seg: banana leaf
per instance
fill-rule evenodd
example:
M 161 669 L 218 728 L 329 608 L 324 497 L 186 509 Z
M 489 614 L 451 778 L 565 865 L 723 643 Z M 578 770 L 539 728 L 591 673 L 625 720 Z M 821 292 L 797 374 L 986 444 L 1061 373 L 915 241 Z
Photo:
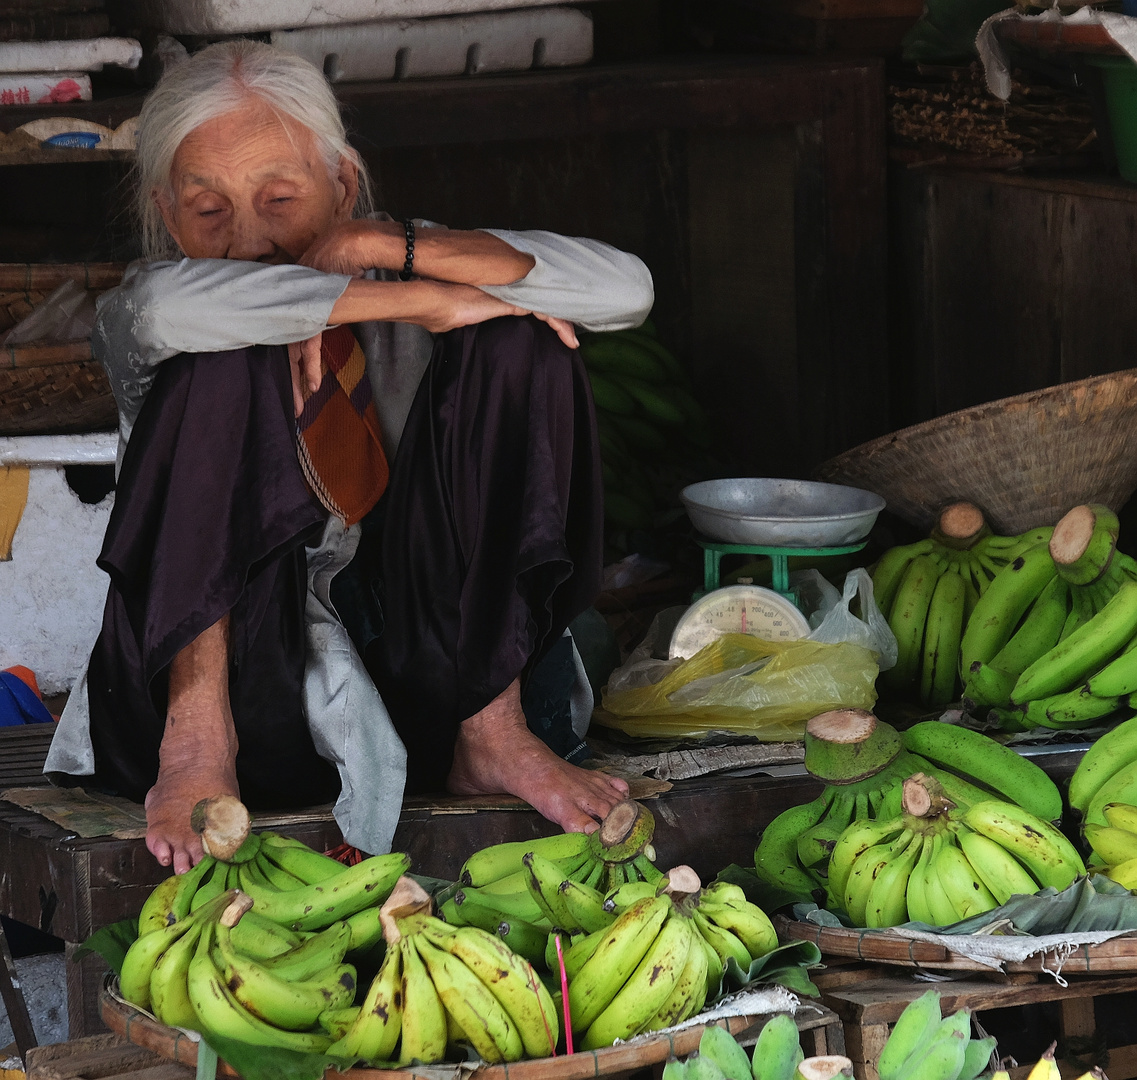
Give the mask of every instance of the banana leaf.
M 205 1032 L 202 1037 L 217 1056 L 233 1067 L 244 1080 L 320 1080 L 329 1068 L 344 1069 L 344 1062 L 323 1055 L 267 1046 L 250 1044 Z
M 74 953 L 72 959 L 77 962 L 89 954 L 96 953 L 101 956 L 115 974 L 120 974 L 124 957 L 129 948 L 138 937 L 138 917 L 134 916 L 101 928 L 93 933 Z
M 713 999 L 717 1001 L 720 997 L 746 989 L 754 989 L 760 986 L 778 984 L 798 994 L 819 998 L 820 992 L 808 977 L 807 970 L 821 965 L 821 953 L 815 943 L 807 941 L 795 941 L 781 946 L 751 962 L 748 969 L 743 970 L 734 957 L 728 958 L 719 992 Z
M 996 934 L 1016 936 L 1041 936 L 1084 932 L 1137 930 L 1137 896 L 1102 874 L 1079 878 L 1062 892 L 1048 886 L 1032 896 L 1014 896 L 1004 905 L 949 926 L 939 927 L 917 922 L 904 923 L 901 927 L 944 935 L 970 935 L 994 924 L 1004 924 L 994 929 Z M 794 905 L 793 917 L 798 920 L 835 928 L 852 926 L 847 920 L 812 903 Z

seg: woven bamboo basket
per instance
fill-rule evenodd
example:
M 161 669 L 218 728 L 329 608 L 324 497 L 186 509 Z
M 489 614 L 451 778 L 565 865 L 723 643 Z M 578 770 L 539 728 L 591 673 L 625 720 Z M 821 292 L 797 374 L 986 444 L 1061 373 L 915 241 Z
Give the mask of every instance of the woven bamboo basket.
M 76 341 L 4 346 L 0 350 L 0 435 L 59 434 L 112 429 L 117 425 L 117 413 L 109 384 L 101 366 L 92 356 L 88 339 Z M 78 264 L 0 264 L 0 334 L 16 324 L 63 282 L 71 278 L 89 289 L 102 291 L 119 283 L 125 267 L 119 263 L 82 263 Z
M 1073 505 L 1099 501 L 1117 511 L 1137 488 L 1137 372 L 1136 368 L 1049 387 L 957 411 L 867 442 L 821 464 L 815 474 L 818 479 L 865 488 L 886 498 L 888 509 L 922 530 L 930 528 L 940 508 L 955 499 L 966 499 L 981 507 L 995 531 L 1009 535 L 1056 523 Z
M 616 1077 L 661 1064 L 673 1056 L 690 1054 L 697 1049 L 705 1024 L 696 1024 L 672 1033 L 641 1037 L 635 1041 L 591 1051 L 501 1065 L 483 1065 L 469 1074 L 479 1080 L 594 1080 L 599 1077 Z M 113 990 L 110 978 L 100 997 L 100 1016 L 109 1029 L 129 1041 L 180 1064 L 196 1068 L 198 1042 L 179 1029 L 168 1027 L 121 999 Z M 352 1080 L 436 1080 L 445 1074 L 446 1066 L 434 1066 L 420 1072 L 412 1068 L 380 1070 L 361 1066 L 342 1074 L 330 1069 L 325 1080 L 345 1075 Z M 827 1027 L 837 1020 L 829 1010 L 810 1004 L 799 1005 L 796 1020 L 800 1032 Z M 709 1022 L 737 1036 L 748 1031 L 770 1016 L 735 1016 Z M 224 1061 L 218 1062 L 218 1076 L 236 1080 L 239 1074 Z M 465 1071 L 452 1067 L 454 1077 Z

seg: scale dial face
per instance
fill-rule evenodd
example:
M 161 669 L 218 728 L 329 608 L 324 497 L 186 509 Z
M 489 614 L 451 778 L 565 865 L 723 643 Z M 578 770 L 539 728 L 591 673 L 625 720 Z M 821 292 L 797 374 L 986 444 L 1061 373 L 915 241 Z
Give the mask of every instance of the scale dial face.
M 733 585 L 711 591 L 695 602 L 681 617 L 674 631 L 669 648 L 669 658 L 687 659 L 718 638 L 728 633 L 747 633 L 766 640 L 786 641 L 804 638 L 810 633 L 809 623 L 793 603 L 772 590 L 756 585 Z

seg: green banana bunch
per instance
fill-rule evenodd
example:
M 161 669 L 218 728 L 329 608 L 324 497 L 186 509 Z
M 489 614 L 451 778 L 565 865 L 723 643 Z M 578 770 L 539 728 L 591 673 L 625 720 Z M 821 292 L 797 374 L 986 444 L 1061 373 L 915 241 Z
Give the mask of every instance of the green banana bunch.
M 1083 834 L 1095 857 L 1095 865 L 1091 870 L 1097 869 L 1104 870 L 1109 877 L 1131 890 L 1137 886 L 1137 806 L 1125 803 L 1107 802 L 1100 809 L 1108 824 L 1084 823 L 1082 827 Z
M 610 541 L 624 531 L 651 529 L 658 513 L 675 510 L 679 491 L 685 486 L 710 474 L 713 465 L 708 455 L 714 441 L 707 414 L 692 394 L 690 380 L 679 361 L 646 324 L 641 329 L 582 335 L 580 351 L 588 375 L 597 416 L 603 477 L 605 514 Z
M 905 783 L 903 813 L 893 820 L 854 822 L 836 844 L 829 865 L 829 902 L 845 911 L 854 925 L 878 928 L 915 920 L 929 925 L 948 925 L 999 906 L 1016 894 L 1032 895 L 1045 885 L 1062 890 L 1086 870 L 1074 847 L 1051 824 L 1019 806 L 992 798 L 958 808 L 934 779 L 917 774 Z
M 1055 784 L 1037 765 L 985 735 L 936 721 L 916 724 L 902 735 L 867 712 L 842 710 L 815 717 L 806 725 L 806 771 L 829 783 L 817 800 L 784 811 L 764 829 L 754 857 L 758 876 L 786 891 L 808 897 L 818 890 L 828 890 L 831 902 L 843 906 L 844 868 L 834 876 L 832 854 L 839 839 L 853 822 L 893 819 L 899 815 L 903 779 L 920 772 L 937 780 L 958 808 L 997 797 L 1010 798 L 1046 821 L 1059 819 L 1063 800 Z M 1133 755 L 1137 761 L 1137 738 Z
M 239 920 L 250 904 L 249 896 L 238 896 L 224 909 L 219 918 L 204 920 L 196 947 L 186 970 L 186 995 L 197 1017 L 196 1030 L 258 1046 L 277 1047 L 310 1053 L 322 1053 L 331 1045 L 332 1039 L 324 1032 L 289 1030 L 278 1027 L 248 1009 L 235 995 L 215 958 L 221 951 L 215 947 L 218 934 Z M 350 994 L 339 1005 L 350 1000 Z
M 1080 761 L 1068 784 L 1068 796 L 1071 807 L 1081 814 L 1083 823 L 1102 825 L 1108 824 L 1101 808 L 1108 803 L 1137 804 L 1137 717 L 1132 717 L 1119 724 L 1093 742 Z
M 624 800 L 612 809 L 593 834 L 569 833 L 531 840 L 494 845 L 474 853 L 463 866 L 459 876 L 466 897 L 501 906 L 500 902 L 489 900 L 491 895 L 533 896 L 531 871 L 522 861 L 530 853 L 540 857 L 549 877 L 554 873 L 546 864 L 555 865 L 559 883 L 569 879 L 605 894 L 627 881 L 659 881 L 663 875 L 654 866 L 655 851 L 651 844 L 655 823 L 650 811 L 635 800 Z M 542 901 L 534 899 L 528 909 L 513 912 L 531 923 L 538 922 L 541 916 L 553 924 L 552 908 L 541 907 Z
M 124 957 L 119 976 L 120 992 L 125 999 L 146 1010 L 151 1006 L 150 986 L 153 972 L 161 956 L 194 927 L 200 928 L 212 919 L 216 918 L 239 894 L 234 890 L 216 897 L 184 918 L 159 929 L 140 936 L 132 943 Z
M 801 1049 L 799 1034 L 794 1020 L 785 1013 L 773 1016 L 760 1030 L 751 1058 L 724 1028 L 708 1024 L 701 1037 L 698 1050 L 682 1062 L 673 1059 L 666 1064 L 663 1073 L 664 1080 L 799 1080 L 833 1080 L 837 1077 L 852 1077 L 852 1062 L 844 1056 L 805 1058 Z
M 766 955 L 778 946 L 776 931 L 766 914 L 756 905 L 749 902 L 737 887 L 722 883 L 714 883 L 692 897 L 695 924 L 725 965 L 728 956 L 735 956 L 744 971 L 748 970 L 752 961 Z
M 686 919 L 672 927 L 659 950 L 652 951 L 665 925 L 674 916 L 674 908 L 668 896 L 661 895 L 635 904 L 620 915 L 611 926 L 600 934 L 594 949 L 569 982 L 570 1010 L 574 1026 L 583 1035 L 602 1014 L 607 1014 L 598 1034 L 626 1026 L 635 1032 L 634 1019 L 644 1024 L 661 1008 L 679 976 L 693 941 L 692 935 L 678 933 L 679 929 L 688 930 Z M 615 1013 L 607 1011 L 634 974 L 638 973 L 635 987 L 640 988 L 648 971 L 641 966 L 649 951 L 653 952 L 652 963 L 659 961 L 661 968 L 660 987 L 645 1001 L 633 1002 L 630 995 L 623 996 Z M 590 1048 L 601 1043 L 594 1036 L 589 1042 Z
M 527 882 L 532 898 L 553 927 L 562 931 L 589 933 L 604 929 L 614 921 L 614 914 L 605 909 L 605 895 L 598 890 L 563 875 L 557 865 L 534 852 L 529 852 L 522 857 L 528 875 Z
M 399 937 L 389 941 L 385 958 L 365 997 L 358 1016 L 328 1052 L 332 1056 L 375 1064 L 418 1061 L 425 1064 L 442 1060 L 453 1042 L 468 1043 L 486 1062 L 499 1063 L 552 1055 L 559 1035 L 558 1019 L 551 996 L 529 963 L 510 950 L 498 937 L 472 926 L 454 927 L 422 911 L 393 919 Z
M 941 707 L 958 698 L 960 649 L 969 617 L 1001 568 L 1015 560 L 1026 546 L 1048 539 L 1050 530 L 1036 531 L 1017 537 L 993 536 L 978 508 L 964 501 L 944 507 L 930 536 L 919 542 L 887 550 L 873 568 L 874 595 L 898 642 L 897 665 L 881 674 L 881 685 L 900 695 L 916 696 L 924 706 Z
M 322 1012 L 349 1006 L 354 1000 L 356 987 L 354 966 L 328 962 L 304 979 L 297 970 L 271 968 L 238 952 L 234 946 L 224 921 L 220 921 L 214 929 L 214 952 L 212 958 L 234 996 L 248 1011 L 273 1026 L 287 1030 L 302 1031 L 315 1025 Z
M 776 1015 L 763 1026 L 755 1043 L 751 1060 L 751 1071 L 753 1080 L 791 1080 L 804 1058 L 796 1023 L 785 1013 Z
M 995 1049 L 995 1038 L 970 1039 L 970 1010 L 962 1010 L 946 1018 L 941 1018 L 940 993 L 931 989 L 908 1004 L 897 1021 L 877 1060 L 877 1072 L 882 1080 L 973 1080 L 986 1070 Z
M 259 874 L 255 860 L 239 866 L 240 888 L 254 899 L 258 913 L 295 930 L 319 930 L 368 907 L 382 903 L 409 865 L 409 858 L 400 853 L 372 856 L 326 880 L 281 890 Z
M 1115 711 L 1137 683 L 1137 658 L 1126 655 L 1137 633 L 1137 563 L 1116 550 L 1118 527 L 1116 515 L 1105 507 L 1093 504 L 1075 507 L 1056 525 L 1044 551 L 1041 544 L 999 574 L 967 624 L 961 649 L 965 705 L 971 712 L 992 718 L 1008 730 L 1027 730 L 1041 726 L 1060 728 L 1086 726 Z

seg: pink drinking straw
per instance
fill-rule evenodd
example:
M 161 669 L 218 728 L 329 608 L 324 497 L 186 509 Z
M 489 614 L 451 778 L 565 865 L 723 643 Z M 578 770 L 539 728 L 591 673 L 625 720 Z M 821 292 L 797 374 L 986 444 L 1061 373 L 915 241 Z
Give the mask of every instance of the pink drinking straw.
M 574 1052 L 567 974 L 565 968 L 561 944 L 561 938 L 558 933 L 555 937 L 555 944 L 561 980 L 563 1010 L 566 1038 L 566 1053 L 571 1056 Z

